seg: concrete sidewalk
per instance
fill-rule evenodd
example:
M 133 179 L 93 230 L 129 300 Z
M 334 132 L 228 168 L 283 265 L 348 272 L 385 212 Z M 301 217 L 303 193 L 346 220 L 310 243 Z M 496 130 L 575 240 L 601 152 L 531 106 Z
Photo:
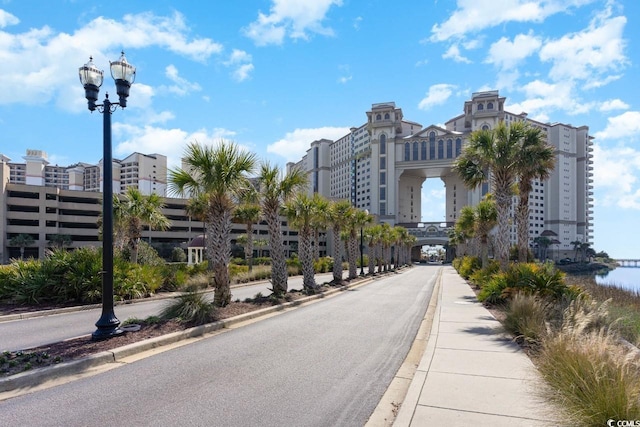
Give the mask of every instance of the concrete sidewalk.
M 453 426 L 542 426 L 559 425 L 556 410 L 541 401 L 536 392 L 543 383 L 531 361 L 515 343 L 503 333 L 500 323 L 477 300 L 473 291 L 452 267 L 445 267 L 442 273 L 440 289 L 431 332 L 425 351 L 394 423 L 396 427 Z

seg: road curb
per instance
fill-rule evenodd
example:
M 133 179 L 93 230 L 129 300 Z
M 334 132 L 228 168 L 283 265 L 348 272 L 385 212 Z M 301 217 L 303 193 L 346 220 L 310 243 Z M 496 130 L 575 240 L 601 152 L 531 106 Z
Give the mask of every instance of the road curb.
M 230 318 L 152 338 L 112 349 L 80 359 L 13 375 L 9 377 L 0 379 L 0 400 L 6 399 L 1 394 L 9 392 L 15 393 L 19 390 L 26 390 L 43 384 L 48 381 L 82 373 L 90 368 L 111 363 L 117 363 L 128 357 L 150 350 L 192 338 L 201 337 L 209 333 L 243 322 L 261 317 L 290 308 L 301 306 L 312 301 L 322 299 L 334 294 L 370 283 L 377 277 L 383 276 L 368 277 L 353 284 L 345 285 L 328 290 L 320 294 L 313 295 L 293 301 L 278 305 L 257 310 Z
M 431 333 L 438 306 L 440 290 L 441 290 L 443 268 L 438 273 L 426 311 L 414 340 L 404 360 L 365 426 L 370 427 L 386 427 L 405 424 L 399 418 L 401 408 L 414 404 L 414 398 L 412 391 L 413 380 L 415 376 L 420 362 L 432 337 Z

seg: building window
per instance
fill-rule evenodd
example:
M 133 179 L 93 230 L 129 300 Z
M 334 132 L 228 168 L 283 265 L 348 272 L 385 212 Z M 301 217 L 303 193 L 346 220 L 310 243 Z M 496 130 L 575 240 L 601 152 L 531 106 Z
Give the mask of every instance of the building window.
M 447 154 L 447 158 L 452 158 L 453 156 L 453 141 L 450 139 L 448 139 L 446 145 Z
M 456 142 L 455 154 L 457 158 L 461 153 L 462 142 L 460 138 L 458 138 L 457 137 Z
M 380 187 L 379 190 L 379 197 L 381 201 L 384 200 L 386 200 L 386 187 Z
M 491 102 L 490 101 L 487 105 L 487 109 L 489 110 L 493 110 L 494 108 L 494 104 Z
M 379 209 L 381 217 L 386 215 L 386 203 L 384 202 L 380 202 L 380 209 Z
M 482 111 L 484 108 L 483 104 L 478 104 L 477 106 L 477 110 L 480 111 Z
M 422 141 L 421 144 L 421 160 L 426 160 L 427 158 L 427 145 L 426 141 Z
M 384 115 L 385 120 L 389 120 L 390 118 L 390 117 L 389 113 L 385 113 L 385 117 Z
M 376 116 L 376 121 L 377 121 L 381 120 L 381 116 L 382 115 L 378 114 Z
M 487 131 L 489 130 L 489 126 L 485 124 L 482 126 L 482 130 Z
M 386 185 L 386 172 L 380 172 L 380 185 Z
M 414 161 L 416 160 L 420 160 L 418 158 L 419 151 L 419 147 L 418 142 L 413 142 L 413 155 L 412 157 Z
M 431 159 L 435 159 L 435 141 L 430 141 L 429 144 L 429 158 Z
M 410 161 L 410 143 L 408 142 L 405 143 L 404 152 L 404 160 L 406 161 Z
M 386 136 L 387 135 L 384 134 L 380 135 L 380 154 L 386 154 Z
M 439 140 L 438 143 L 438 158 L 440 159 L 444 158 L 444 142 L 443 140 Z
M 386 168 L 386 157 L 381 157 L 380 160 L 380 170 L 385 170 Z

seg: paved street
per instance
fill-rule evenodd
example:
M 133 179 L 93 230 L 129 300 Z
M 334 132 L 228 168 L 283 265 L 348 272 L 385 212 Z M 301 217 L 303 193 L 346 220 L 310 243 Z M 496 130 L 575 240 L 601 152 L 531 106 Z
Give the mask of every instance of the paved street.
M 80 336 L 90 334 L 96 329 L 94 325 L 100 316 L 101 308 L 95 308 L 89 310 L 7 322 L 0 322 L 0 351 L 8 350 L 12 351 L 31 348 Z M 167 300 L 155 300 L 115 306 L 114 312 L 119 319 L 123 321 L 129 318 L 138 318 L 143 319 L 152 315 L 157 315 L 167 303 Z M 271 292 L 267 289 L 272 286 L 267 282 L 254 285 L 240 287 L 232 289 L 233 299 L 243 300 L 254 296 L 259 292 L 268 296 Z M 289 289 L 302 289 L 302 277 L 289 278 Z M 332 274 L 320 274 L 315 277 L 318 283 L 329 282 L 332 278 Z
M 372 283 L 321 301 L 236 329 L 92 376 L 45 390 L 0 402 L 0 425 L 59 426 L 89 426 L 98 425 L 143 426 L 204 425 L 229 426 L 363 426 L 371 414 L 406 355 L 426 310 L 439 266 L 417 266 L 400 274 L 377 279 Z

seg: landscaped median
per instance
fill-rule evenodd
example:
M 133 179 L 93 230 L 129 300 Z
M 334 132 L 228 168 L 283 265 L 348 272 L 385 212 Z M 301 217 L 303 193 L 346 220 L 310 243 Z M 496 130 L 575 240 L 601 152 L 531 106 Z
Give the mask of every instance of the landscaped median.
M 52 380 L 80 374 L 96 366 L 112 363 L 121 362 L 127 357 L 189 339 L 201 337 L 221 329 L 228 328 L 234 325 L 308 303 L 348 289 L 363 285 L 372 281 L 373 277 L 366 277 L 341 286 L 335 286 L 314 295 L 302 297 L 289 302 L 258 309 L 229 318 L 148 339 L 89 355 L 79 359 L 41 368 L 33 369 L 0 379 L 0 400 L 4 399 L 1 394 L 11 392 L 14 396 L 19 389 L 24 391 Z

